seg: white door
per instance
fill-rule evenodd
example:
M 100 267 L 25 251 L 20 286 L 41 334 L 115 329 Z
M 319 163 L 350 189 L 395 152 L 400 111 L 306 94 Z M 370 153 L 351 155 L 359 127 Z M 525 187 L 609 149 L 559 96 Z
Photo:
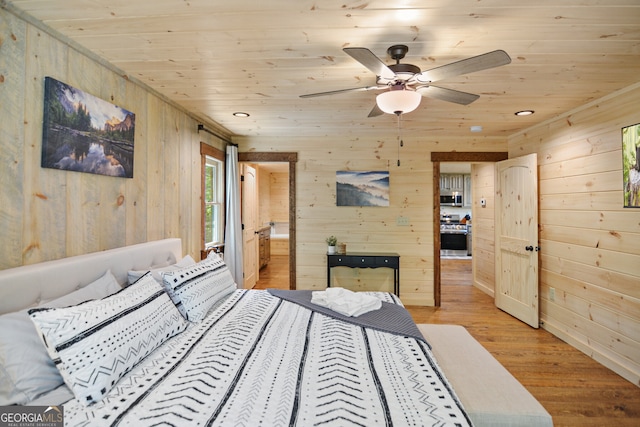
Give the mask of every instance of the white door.
M 495 262 L 496 274 L 495 303 L 497 307 L 535 328 L 539 328 L 538 228 L 537 158 L 536 153 L 496 163 L 495 235 Z
M 256 169 L 247 164 L 242 164 L 242 216 L 243 232 L 244 288 L 249 289 L 253 288 L 257 280 L 258 249 L 257 222 L 257 184 Z

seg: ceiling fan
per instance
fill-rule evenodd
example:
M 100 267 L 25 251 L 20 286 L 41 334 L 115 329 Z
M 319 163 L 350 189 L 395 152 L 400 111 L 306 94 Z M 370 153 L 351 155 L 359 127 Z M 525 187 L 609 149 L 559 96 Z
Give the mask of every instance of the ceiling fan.
M 424 71 L 412 64 L 400 63 L 408 51 L 408 47 L 404 45 L 393 45 L 387 49 L 387 53 L 396 63 L 391 65 L 387 65 L 368 49 L 361 47 L 345 47 L 343 51 L 359 62 L 376 75 L 376 85 L 302 95 L 301 99 L 357 91 L 386 90 L 376 97 L 376 104 L 368 116 L 373 117 L 386 113 L 399 115 L 409 113 L 418 107 L 423 96 L 464 105 L 467 105 L 478 99 L 479 95 L 459 91 L 438 86 L 431 84 L 440 80 L 509 64 L 512 60 L 504 50 L 497 50 Z

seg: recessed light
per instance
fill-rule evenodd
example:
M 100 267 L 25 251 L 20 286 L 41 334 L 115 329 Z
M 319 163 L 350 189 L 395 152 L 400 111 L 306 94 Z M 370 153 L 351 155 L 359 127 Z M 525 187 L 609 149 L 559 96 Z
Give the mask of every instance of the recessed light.
M 534 114 L 534 110 L 521 110 L 523 111 L 519 111 L 515 113 L 513 113 L 517 116 L 526 116 Z
M 478 125 L 473 125 L 475 126 L 470 126 L 470 131 L 473 132 L 482 132 L 483 129 L 482 126 Z
M 249 117 L 250 115 L 249 113 L 243 112 L 236 112 L 232 114 L 236 117 Z

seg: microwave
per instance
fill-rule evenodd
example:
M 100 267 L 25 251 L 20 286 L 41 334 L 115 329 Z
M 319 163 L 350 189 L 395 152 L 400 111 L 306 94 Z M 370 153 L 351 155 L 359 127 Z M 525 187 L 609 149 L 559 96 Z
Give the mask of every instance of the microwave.
M 447 206 L 462 207 L 463 205 L 462 194 L 461 194 L 454 192 L 455 193 L 445 194 L 441 194 L 440 197 L 440 205 L 443 206 Z

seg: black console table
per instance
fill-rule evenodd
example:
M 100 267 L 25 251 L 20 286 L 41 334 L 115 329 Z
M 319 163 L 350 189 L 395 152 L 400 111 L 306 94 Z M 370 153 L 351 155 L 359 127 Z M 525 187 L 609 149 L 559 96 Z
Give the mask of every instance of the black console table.
M 394 294 L 398 296 L 400 292 L 399 285 L 400 267 L 399 260 L 399 254 L 395 253 L 367 253 L 363 252 L 353 253 L 348 252 L 345 254 L 327 254 L 327 287 L 331 287 L 331 268 L 341 266 L 353 268 L 390 268 L 394 270 Z

